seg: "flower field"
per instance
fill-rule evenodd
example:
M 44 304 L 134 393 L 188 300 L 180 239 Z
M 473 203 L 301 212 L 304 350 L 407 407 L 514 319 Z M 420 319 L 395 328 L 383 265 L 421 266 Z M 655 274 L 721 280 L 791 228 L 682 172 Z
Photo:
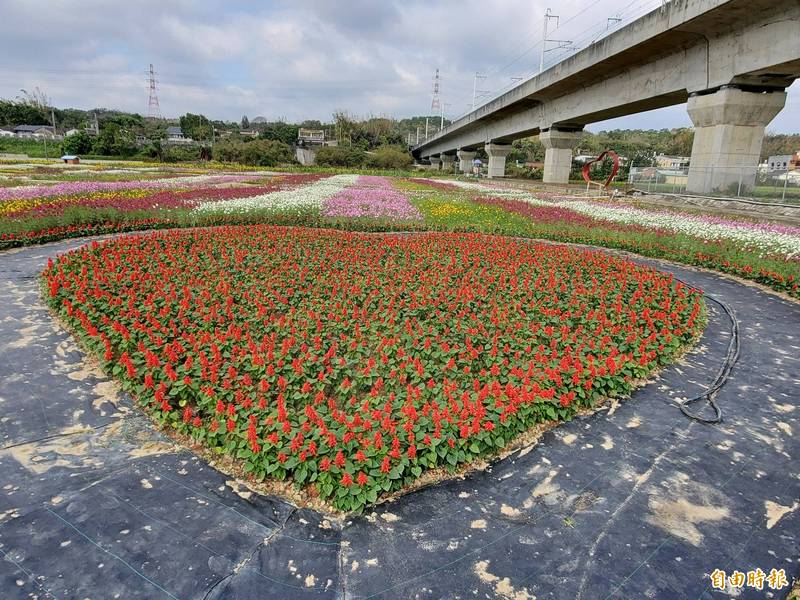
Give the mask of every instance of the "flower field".
M 670 359 L 698 333 L 703 319 L 702 294 L 659 272 L 602 253 L 486 235 L 457 233 L 373 234 L 259 225 L 164 231 L 91 244 L 51 262 L 43 274 L 48 302 L 156 421 L 236 459 L 251 477 L 287 479 L 343 511 L 359 510 L 388 493 L 407 487 L 429 469 L 452 470 L 474 458 L 493 454 L 537 423 L 568 419 L 606 397 L 627 394 L 636 382 Z M 387 189 L 387 204 L 401 202 Z M 359 183 L 383 188 L 383 182 L 368 181 Z
M 81 206 L 91 208 L 114 208 L 124 211 L 147 209 L 193 207 L 204 201 L 224 201 L 230 199 L 261 195 L 309 183 L 317 179 L 316 175 L 297 175 L 271 178 L 265 186 L 256 184 L 265 177 L 251 175 L 229 176 L 205 176 L 177 177 L 156 180 L 103 182 L 81 181 L 45 186 L 40 185 L 0 188 L 0 216 L 11 218 L 20 218 L 62 214 L 69 206 Z M 241 184 L 249 182 L 253 184 L 244 188 Z
M 2 177 L 13 179 L 0 189 L 0 249 L 64 238 L 141 229 L 196 227 L 257 223 L 321 227 L 364 231 L 419 230 L 484 232 L 603 246 L 717 270 L 758 282 L 795 297 L 800 297 L 800 227 L 694 212 L 646 209 L 621 200 L 603 201 L 493 183 L 448 179 L 409 178 L 347 174 L 271 174 L 257 171 L 223 172 L 213 165 L 205 172 L 196 168 L 119 165 L 106 169 L 98 165 L 59 173 L 55 167 L 30 166 L 20 170 L 6 164 Z M 31 183 L 38 176 L 46 177 L 48 181 Z
M 52 262 L 42 275 L 49 303 L 156 421 L 204 446 L 232 457 L 252 479 L 285 479 L 339 510 L 354 511 L 413 484 L 424 472 L 450 472 L 477 458 L 492 455 L 537 424 L 565 420 L 608 397 L 622 395 L 693 340 L 704 323 L 702 294 L 661 273 L 603 253 L 524 240 L 538 238 L 615 248 L 733 273 L 800 298 L 800 228 L 703 214 L 644 209 L 621 201 L 600 201 L 471 181 L 342 174 L 189 173 L 149 171 L 147 180 L 133 181 L 130 173 L 93 174 L 90 178 L 0 188 L 0 247 L 89 234 L 159 229 L 166 231 L 94 243 Z
M 800 227 L 733 219 L 716 216 L 640 209 L 622 201 L 587 200 L 577 197 L 554 196 L 551 192 L 533 193 L 518 189 L 465 181 L 413 179 L 403 185 L 429 207 L 424 213 L 425 221 L 433 223 L 437 229 L 473 230 L 478 222 L 473 215 L 481 213 L 473 206 L 478 205 L 492 211 L 491 223 L 478 228 L 482 230 L 616 248 L 640 254 L 709 268 L 759 282 L 800 299 Z M 443 219 L 437 208 L 445 205 L 456 207 Z

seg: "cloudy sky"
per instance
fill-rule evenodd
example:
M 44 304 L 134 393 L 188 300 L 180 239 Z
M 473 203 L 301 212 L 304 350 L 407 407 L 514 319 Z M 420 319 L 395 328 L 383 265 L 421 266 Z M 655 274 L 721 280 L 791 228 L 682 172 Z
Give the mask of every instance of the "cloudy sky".
M 168 117 L 198 111 L 214 118 L 237 120 L 244 114 L 254 117 L 328 120 L 335 109 L 360 116 L 377 115 L 399 117 L 429 113 L 434 68 L 441 70 L 441 95 L 448 118 L 464 114 L 472 103 L 473 75 L 477 70 L 488 76 L 478 86 L 492 95 L 512 85 L 514 77 L 530 76 L 538 69 L 544 11 L 550 6 L 560 17 L 560 27 L 551 37 L 571 41 L 582 48 L 609 28 L 620 27 L 661 4 L 661 0 L 346 0 L 215 1 L 211 0 L 135 0 L 127 3 L 102 0 L 0 0 L 0 98 L 14 98 L 21 89 L 41 88 L 57 105 L 90 108 L 100 106 L 147 113 L 147 73 L 149 62 L 155 65 L 162 113 Z M 691 124 L 682 105 L 593 125 L 590 129 L 687 126 Z M 800 86 L 794 84 L 787 106 L 769 128 L 773 131 L 800 131 Z M 565 56 L 564 50 L 547 51 L 547 64 Z

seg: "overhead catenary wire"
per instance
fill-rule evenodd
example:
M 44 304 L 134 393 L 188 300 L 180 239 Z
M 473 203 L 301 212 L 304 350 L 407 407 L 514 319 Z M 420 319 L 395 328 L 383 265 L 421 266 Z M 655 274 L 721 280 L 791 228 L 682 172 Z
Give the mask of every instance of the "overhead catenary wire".
M 581 50 L 580 46 L 590 39 L 593 43 L 616 30 L 621 22 L 636 18 L 653 9 L 655 4 L 660 4 L 660 0 L 633 0 L 613 15 L 620 20 L 612 27 L 608 27 L 607 21 L 586 29 L 576 36 L 578 38 L 567 47 L 554 49 L 554 54 L 545 64 L 545 70 Z M 518 85 L 520 80 L 528 79 L 538 72 L 538 68 L 534 69 L 527 69 L 511 78 L 511 82 L 496 90 L 486 101 L 493 99 L 512 88 Z M 545 40 L 539 39 L 502 67 L 487 74 L 487 80 L 503 73 L 511 66 L 540 46 Z M 596 0 L 560 23 L 550 34 L 563 30 L 568 24 L 594 7 L 600 2 Z

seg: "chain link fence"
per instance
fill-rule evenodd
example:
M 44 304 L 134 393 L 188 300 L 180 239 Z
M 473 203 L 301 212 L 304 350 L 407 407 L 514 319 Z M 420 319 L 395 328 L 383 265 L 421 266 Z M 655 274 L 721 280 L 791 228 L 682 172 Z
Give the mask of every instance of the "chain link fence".
M 766 170 L 761 166 L 714 166 L 690 168 L 630 167 L 628 183 L 633 188 L 650 193 L 680 194 L 732 198 L 743 198 L 763 201 L 800 204 L 800 170 Z

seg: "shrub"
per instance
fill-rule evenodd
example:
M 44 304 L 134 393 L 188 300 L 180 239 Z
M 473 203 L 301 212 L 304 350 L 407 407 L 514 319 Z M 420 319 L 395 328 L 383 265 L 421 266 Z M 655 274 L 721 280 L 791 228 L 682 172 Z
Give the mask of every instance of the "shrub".
M 368 166 L 377 168 L 392 169 L 409 169 L 413 163 L 413 159 L 409 153 L 395 146 L 384 146 L 378 148 L 368 156 Z
M 324 146 L 317 151 L 316 156 L 316 164 L 322 166 L 356 167 L 364 165 L 366 158 L 366 153 L 360 149 L 332 146 Z
M 526 166 L 518 166 L 514 164 L 507 164 L 506 169 L 506 176 L 516 178 L 536 179 L 541 180 L 543 176 L 543 170 L 539 168 Z
M 162 161 L 170 163 L 192 161 L 196 161 L 200 159 L 200 148 L 197 146 L 168 146 L 164 145 L 162 148 Z
M 242 164 L 270 167 L 282 164 L 290 164 L 295 162 L 294 155 L 291 146 L 283 142 L 275 140 L 255 140 L 244 144 L 242 160 Z
M 65 137 L 61 144 L 61 152 L 64 154 L 85 155 L 92 151 L 92 138 L 85 132 L 81 131 L 73 135 Z
M 260 139 L 247 142 L 226 141 L 218 143 L 213 149 L 213 159 L 223 162 L 233 162 L 250 165 L 270 167 L 282 164 L 290 164 L 294 162 L 294 156 L 291 146 L 281 141 Z

